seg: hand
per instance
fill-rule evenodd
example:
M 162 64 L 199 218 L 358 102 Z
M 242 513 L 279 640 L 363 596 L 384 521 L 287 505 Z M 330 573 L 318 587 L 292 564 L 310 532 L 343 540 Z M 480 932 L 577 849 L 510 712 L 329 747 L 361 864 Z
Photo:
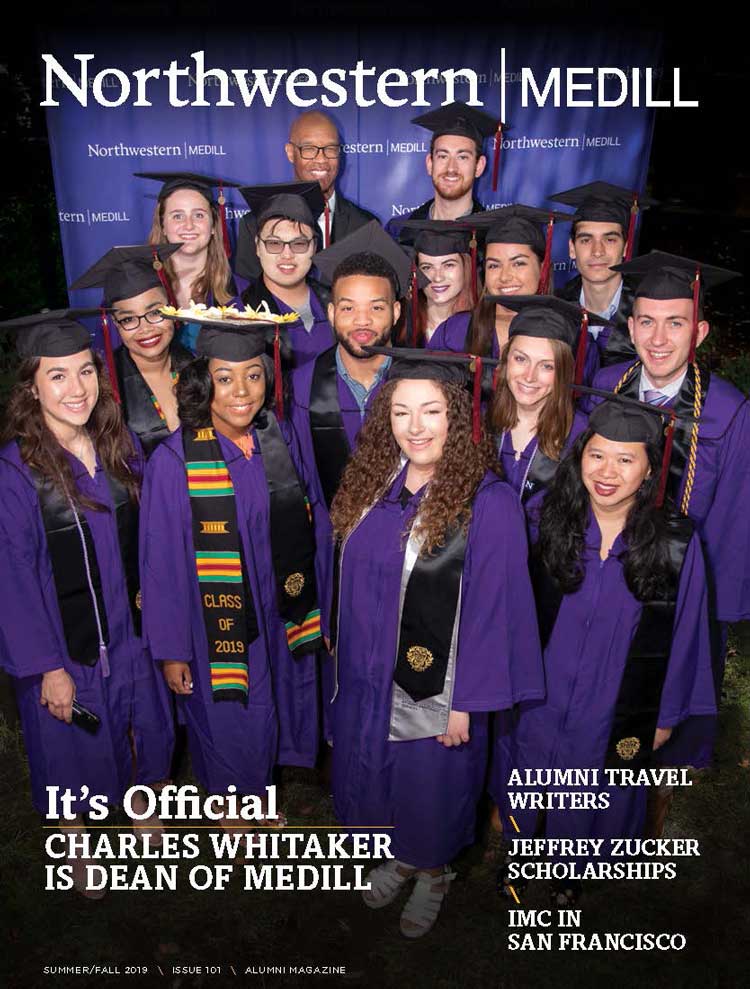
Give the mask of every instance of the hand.
M 163 674 L 167 684 L 171 690 L 177 694 L 184 695 L 189 695 L 193 693 L 193 683 L 189 664 L 178 661 L 163 661 L 162 666 Z
M 44 673 L 42 678 L 40 703 L 47 708 L 49 713 L 56 718 L 67 723 L 72 723 L 72 704 L 75 697 L 75 685 L 70 675 L 62 667 L 58 669 Z
M 669 739 L 673 730 L 672 728 L 661 728 L 657 727 L 655 733 L 653 745 L 653 750 L 655 751 L 665 744 Z
M 470 717 L 468 712 L 463 712 L 451 710 L 449 716 L 447 728 L 445 733 L 436 737 L 436 740 L 447 747 L 458 746 L 469 741 L 470 737 L 469 732 Z

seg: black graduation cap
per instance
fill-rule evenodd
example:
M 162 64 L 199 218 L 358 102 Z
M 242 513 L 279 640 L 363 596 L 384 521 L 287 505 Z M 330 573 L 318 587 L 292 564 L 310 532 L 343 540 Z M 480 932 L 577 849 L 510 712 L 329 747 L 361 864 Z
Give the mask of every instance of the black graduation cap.
M 460 224 L 450 220 L 408 220 L 400 226 L 399 241 L 402 245 L 413 246 L 415 252 L 434 257 L 452 254 L 469 254 L 470 229 L 468 225 Z
M 472 437 L 475 444 L 479 442 L 481 430 L 481 398 L 482 372 L 485 367 L 496 367 L 500 361 L 490 358 L 482 358 L 470 354 L 414 348 L 397 348 L 373 346 L 363 346 L 363 350 L 369 354 L 379 354 L 391 357 L 392 363 L 387 375 L 388 380 L 433 380 L 465 386 L 473 379 L 473 408 Z
M 622 228 L 626 241 L 624 256 L 627 260 L 632 256 L 636 218 L 640 210 L 657 205 L 658 201 L 643 196 L 636 190 L 632 190 L 603 181 L 596 181 L 554 194 L 548 197 L 552 201 L 575 207 L 575 212 L 572 217 L 573 222 L 581 221 L 618 223 Z
M 134 176 L 162 182 L 163 184 L 158 194 L 158 199 L 162 200 L 178 189 L 186 188 L 198 191 L 211 203 L 215 202 L 213 190 L 219 189 L 219 203 L 223 198 L 223 189 L 238 187 L 240 183 L 215 177 L 187 171 L 177 172 L 141 172 L 133 173 Z
M 410 255 L 394 241 L 383 229 L 378 221 L 373 220 L 314 256 L 313 260 L 322 278 L 332 286 L 337 267 L 344 261 L 357 254 L 372 254 L 389 264 L 396 277 L 398 298 L 405 298 L 409 290 L 413 264 Z M 420 287 L 427 285 L 429 281 L 420 273 L 416 273 Z
M 675 422 L 679 419 L 684 421 L 695 422 L 695 418 L 688 414 L 677 415 L 673 408 L 648 404 L 610 391 L 578 385 L 574 391 L 601 397 L 605 400 L 593 408 L 587 425 L 596 433 L 613 442 L 633 442 L 657 445 L 664 439 L 660 483 L 656 498 L 657 507 L 663 505 L 673 444 Z
M 702 290 L 709 290 L 734 278 L 741 277 L 741 273 L 711 265 L 695 260 L 655 250 L 649 253 L 612 267 L 626 276 L 642 276 L 635 292 L 635 298 L 645 297 L 659 300 L 678 299 L 693 299 L 696 273 Z
M 240 191 L 256 217 L 258 231 L 267 219 L 276 217 L 307 224 L 315 230 L 316 220 L 325 209 L 325 199 L 318 182 L 282 183 L 240 187 Z
M 576 381 L 582 380 L 588 339 L 588 325 L 612 326 L 611 321 L 605 317 L 582 308 L 578 303 L 565 300 L 549 295 L 486 296 L 488 300 L 518 313 L 510 323 L 509 338 L 519 335 L 558 340 L 568 344 L 576 359 Z
M 37 313 L 0 322 L 0 332 L 6 331 L 16 333 L 16 349 L 21 359 L 46 357 L 50 358 L 70 356 L 91 347 L 91 336 L 88 328 L 75 321 L 79 317 L 93 315 L 99 311 L 94 308 L 47 310 Z
M 244 362 L 269 352 L 274 340 L 274 328 L 266 324 L 252 329 L 217 321 L 217 325 L 202 325 L 197 337 L 195 348 L 196 356 L 235 362 Z
M 492 173 L 492 189 L 496 192 L 502 139 L 502 132 L 507 129 L 507 124 L 474 107 L 459 101 L 440 107 L 412 119 L 411 122 L 430 130 L 433 134 L 433 138 L 449 135 L 466 136 L 474 141 L 481 155 L 484 139 L 493 135 L 495 139 Z
M 512 243 L 528 245 L 541 253 L 546 252 L 547 234 L 557 222 L 569 222 L 571 218 L 569 214 L 558 211 L 541 209 L 520 204 L 514 204 L 474 214 L 464 219 L 478 232 L 483 234 L 485 244 L 498 243 Z
M 104 291 L 104 307 L 111 308 L 119 301 L 134 297 L 150 289 L 163 286 L 160 266 L 172 255 L 181 248 L 182 244 L 170 244 L 165 243 L 154 245 L 114 246 L 69 287 L 73 290 L 78 290 L 101 286 Z

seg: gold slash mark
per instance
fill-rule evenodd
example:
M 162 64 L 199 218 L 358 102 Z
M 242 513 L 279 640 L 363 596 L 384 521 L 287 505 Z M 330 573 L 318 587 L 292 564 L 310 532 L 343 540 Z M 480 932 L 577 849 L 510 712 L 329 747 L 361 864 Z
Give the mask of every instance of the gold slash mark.
M 201 428 L 196 431 L 195 441 L 211 441 L 215 439 L 215 435 L 213 427 L 209 427 L 205 428 Z
M 228 521 L 207 521 L 201 520 L 200 523 L 202 527 L 201 534 L 228 534 L 228 531 L 226 527 L 228 525 Z
M 520 901 L 515 891 L 513 886 L 508 885 L 507 887 L 510 891 L 515 901 L 518 905 L 520 905 Z
M 509 814 L 509 819 L 511 822 L 514 828 L 517 833 L 520 833 L 520 830 L 513 816 Z

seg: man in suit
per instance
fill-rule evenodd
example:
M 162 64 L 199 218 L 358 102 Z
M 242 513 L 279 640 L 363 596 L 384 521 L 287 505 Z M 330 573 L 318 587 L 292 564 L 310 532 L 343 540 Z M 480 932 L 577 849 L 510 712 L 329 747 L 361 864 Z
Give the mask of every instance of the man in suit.
M 318 221 L 321 244 L 324 249 L 377 217 L 346 199 L 334 188 L 340 165 L 342 145 L 336 125 L 326 114 L 316 110 L 302 113 L 293 121 L 285 148 L 285 153 L 294 171 L 295 180 L 299 182 L 318 181 L 326 201 L 325 208 Z M 234 262 L 235 272 L 251 281 L 261 273 L 255 249 L 256 224 L 252 214 L 248 213 L 240 220 L 237 248 Z

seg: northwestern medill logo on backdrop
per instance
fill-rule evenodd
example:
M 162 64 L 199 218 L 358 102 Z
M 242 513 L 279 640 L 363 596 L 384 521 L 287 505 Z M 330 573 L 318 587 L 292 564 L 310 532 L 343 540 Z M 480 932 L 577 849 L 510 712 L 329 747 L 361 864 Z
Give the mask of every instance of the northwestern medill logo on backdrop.
M 192 144 L 185 142 L 181 145 L 132 145 L 122 142 L 112 145 L 88 144 L 88 157 L 105 158 L 133 157 L 138 158 L 171 157 L 221 157 L 227 155 L 222 145 Z
M 127 213 L 122 210 L 110 211 L 112 210 L 91 210 L 87 208 L 85 211 L 76 211 L 58 210 L 58 217 L 60 224 L 69 223 L 91 225 L 98 223 L 109 223 L 130 222 L 131 219 Z

